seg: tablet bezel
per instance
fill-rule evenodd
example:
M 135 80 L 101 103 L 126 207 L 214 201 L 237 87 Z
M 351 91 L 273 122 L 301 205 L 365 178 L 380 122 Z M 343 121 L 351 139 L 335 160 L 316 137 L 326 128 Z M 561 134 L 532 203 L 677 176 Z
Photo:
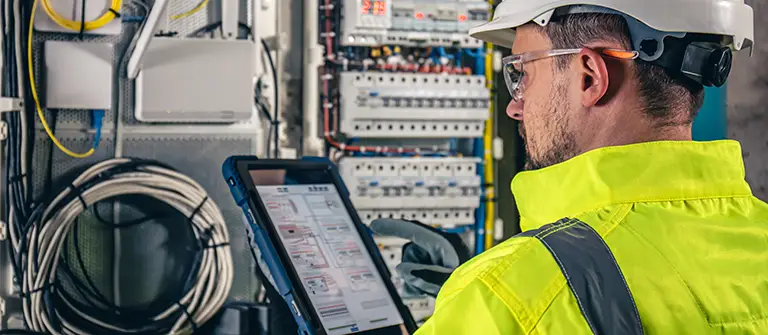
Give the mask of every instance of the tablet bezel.
M 372 259 L 374 264 L 399 312 L 408 333 L 413 333 L 417 327 L 409 311 L 402 301 L 391 280 L 391 275 L 373 239 L 357 214 L 349 198 L 349 194 L 334 165 L 328 162 L 293 160 L 261 160 L 255 159 L 238 159 L 235 163 L 236 170 L 248 193 L 248 204 L 262 227 L 266 232 L 278 255 L 280 261 L 289 279 L 301 311 L 311 326 L 318 334 L 326 334 L 325 328 L 311 303 L 309 296 L 301 283 L 298 272 L 293 266 L 287 251 L 280 238 L 277 229 L 268 214 L 266 208 L 262 202 L 249 171 L 254 170 L 281 170 L 286 169 L 314 171 L 325 173 L 329 177 L 329 181 L 335 186 L 346 209 L 351 218 L 358 233 Z M 355 333 L 367 335 L 403 334 L 399 324 Z

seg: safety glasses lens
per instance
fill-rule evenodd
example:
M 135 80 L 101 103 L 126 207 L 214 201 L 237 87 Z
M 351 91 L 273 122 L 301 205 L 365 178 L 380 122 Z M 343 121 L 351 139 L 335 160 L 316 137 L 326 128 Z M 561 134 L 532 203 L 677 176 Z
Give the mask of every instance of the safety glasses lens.
M 506 85 L 511 96 L 514 101 L 518 101 L 522 95 L 521 88 L 521 84 L 524 74 L 523 70 L 516 68 L 515 64 L 509 63 L 505 64 L 503 73 Z M 521 63 L 517 65 L 521 67 Z

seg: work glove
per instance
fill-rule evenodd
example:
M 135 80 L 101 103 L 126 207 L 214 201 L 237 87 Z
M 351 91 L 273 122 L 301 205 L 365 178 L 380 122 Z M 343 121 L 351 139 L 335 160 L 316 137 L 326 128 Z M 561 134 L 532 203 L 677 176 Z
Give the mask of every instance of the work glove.
M 393 219 L 377 219 L 372 222 L 370 227 L 376 234 L 397 237 L 410 241 L 402 247 L 402 263 L 397 266 L 396 270 L 405 281 L 405 295 L 427 295 L 436 297 L 440 289 L 455 269 L 470 258 L 470 252 L 458 234 L 443 232 L 417 221 L 409 221 Z

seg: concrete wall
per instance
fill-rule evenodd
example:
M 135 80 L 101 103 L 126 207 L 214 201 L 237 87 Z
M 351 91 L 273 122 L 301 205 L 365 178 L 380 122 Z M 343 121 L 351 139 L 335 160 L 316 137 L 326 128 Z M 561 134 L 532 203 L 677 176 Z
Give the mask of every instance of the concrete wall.
M 753 57 L 749 57 L 748 53 L 738 53 L 735 58 L 732 74 L 728 83 L 728 137 L 740 141 L 742 145 L 747 175 L 747 180 L 750 184 L 755 195 L 768 202 L 768 29 L 768 0 L 745 0 L 754 8 L 755 28 L 755 44 Z

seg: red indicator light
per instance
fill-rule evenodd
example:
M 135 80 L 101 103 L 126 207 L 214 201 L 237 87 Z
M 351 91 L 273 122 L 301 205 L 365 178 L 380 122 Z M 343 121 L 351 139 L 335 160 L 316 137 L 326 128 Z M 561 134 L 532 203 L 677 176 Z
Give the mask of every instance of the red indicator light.
M 414 16 L 417 20 L 421 20 L 424 19 L 424 14 L 421 12 L 416 12 Z
M 373 10 L 373 14 L 381 16 L 385 15 L 386 11 L 386 3 L 383 1 L 375 1 L 374 3 Z
M 467 16 L 462 14 L 458 16 L 458 21 L 463 22 L 467 20 Z

